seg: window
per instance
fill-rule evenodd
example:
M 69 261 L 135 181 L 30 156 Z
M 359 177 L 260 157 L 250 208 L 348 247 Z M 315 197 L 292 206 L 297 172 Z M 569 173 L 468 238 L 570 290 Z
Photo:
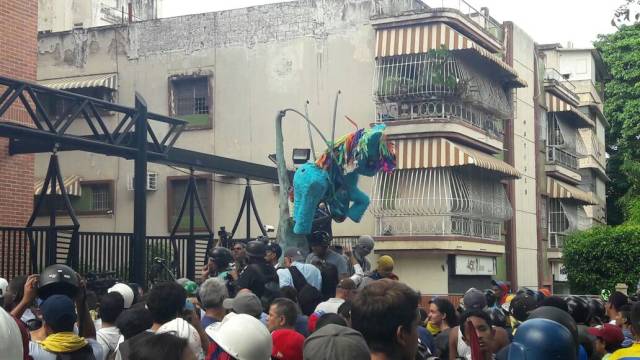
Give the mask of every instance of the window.
M 168 231 L 170 232 L 178 218 L 179 212 L 186 193 L 189 177 L 187 176 L 181 176 L 177 177 L 167 177 L 167 202 L 168 224 Z M 211 226 L 212 183 L 210 177 L 198 177 L 196 182 L 199 198 L 207 217 L 207 220 Z M 178 232 L 185 232 L 189 231 L 189 225 L 190 221 L 188 203 L 178 228 Z M 195 203 L 195 212 L 194 225 L 195 231 L 206 231 L 206 227 L 197 207 Z
M 71 205 L 78 216 L 89 215 L 108 215 L 113 214 L 114 208 L 114 184 L 112 180 L 100 180 L 96 181 L 81 181 L 81 196 L 70 196 Z M 54 200 L 48 195 L 39 212 L 39 216 L 47 216 L 49 213 L 49 207 L 50 201 L 55 201 L 55 206 L 59 214 L 66 214 L 66 208 L 60 196 L 56 196 Z
M 175 77 L 170 79 L 171 95 L 171 109 L 172 115 L 188 122 L 187 128 L 192 129 L 207 129 L 211 128 L 211 117 L 210 110 L 212 102 L 208 76 L 199 76 L 197 77 Z
M 549 224 L 548 228 L 549 234 L 549 246 L 552 248 L 561 248 L 567 231 L 570 229 L 569 220 L 567 216 L 560 200 L 551 198 L 548 203 L 548 220 Z
M 79 104 L 78 102 L 66 99 L 62 99 L 58 97 L 53 97 L 38 95 L 50 118 L 54 121 L 56 121 L 66 115 L 70 115 L 70 112 L 73 112 L 73 108 Z M 66 91 L 110 102 L 114 102 L 114 92 L 112 89 L 103 87 L 91 87 L 89 88 L 67 89 L 64 90 Z M 95 106 L 100 115 L 104 115 L 109 112 L 103 110 L 100 106 Z M 89 111 L 90 116 L 94 115 Z

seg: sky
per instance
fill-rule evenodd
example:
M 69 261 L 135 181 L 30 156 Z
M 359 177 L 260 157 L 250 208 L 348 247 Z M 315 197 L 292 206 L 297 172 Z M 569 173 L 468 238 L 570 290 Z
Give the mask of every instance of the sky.
M 466 0 L 469 4 L 477 9 L 485 6 L 489 8 L 491 16 L 500 21 L 512 21 L 527 32 L 538 44 L 549 43 L 560 43 L 566 46 L 568 42 L 572 42 L 574 47 L 590 47 L 597 35 L 614 32 L 615 28 L 611 24 L 611 19 L 614 11 L 624 0 Z M 159 12 L 161 17 L 167 17 L 232 9 L 278 2 L 283 2 L 283 0 L 161 0 Z M 423 0 L 428 4 L 453 3 L 457 4 L 458 0 Z

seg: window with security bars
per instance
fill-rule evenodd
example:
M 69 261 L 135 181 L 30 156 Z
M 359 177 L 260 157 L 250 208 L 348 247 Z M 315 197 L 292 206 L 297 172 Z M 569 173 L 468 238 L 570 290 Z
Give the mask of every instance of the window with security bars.
M 114 208 L 114 190 L 113 181 L 109 180 L 99 180 L 95 181 L 85 181 L 80 183 L 81 189 L 81 196 L 70 196 L 71 205 L 77 216 L 90 215 L 108 215 L 113 214 Z M 66 213 L 66 208 L 61 197 L 59 196 L 52 197 L 48 195 L 38 215 L 45 216 L 49 214 L 49 204 L 53 201 L 58 213 Z
M 549 199 L 548 204 L 548 216 L 549 246 L 552 248 L 561 248 L 565 237 L 570 225 L 569 221 L 561 202 L 559 199 Z
M 560 127 L 557 117 L 554 115 L 548 116 L 548 145 L 550 146 L 563 145 L 565 142 Z
M 179 78 L 171 79 L 172 109 L 172 115 L 181 119 L 188 121 L 188 128 L 194 129 L 211 127 L 210 114 L 211 108 L 211 95 L 209 83 L 209 77 L 185 77 Z

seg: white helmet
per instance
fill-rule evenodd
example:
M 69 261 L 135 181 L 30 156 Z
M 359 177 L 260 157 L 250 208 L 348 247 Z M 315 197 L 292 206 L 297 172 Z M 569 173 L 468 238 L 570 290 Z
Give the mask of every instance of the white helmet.
M 6 294 L 8 286 L 8 282 L 6 279 L 2 278 L 0 278 L 0 298 L 4 297 Z
M 220 322 L 213 324 L 206 328 L 207 335 L 219 346 L 227 353 L 235 359 L 240 360 L 270 360 L 272 349 L 272 339 L 270 334 L 264 324 L 254 317 L 246 314 L 242 314 L 230 313 Z
M 130 308 L 133 302 L 134 298 L 134 293 L 131 287 L 128 285 L 124 283 L 116 283 L 115 285 L 108 289 L 109 294 L 110 292 L 116 292 L 122 295 L 124 299 L 124 308 L 126 309 Z

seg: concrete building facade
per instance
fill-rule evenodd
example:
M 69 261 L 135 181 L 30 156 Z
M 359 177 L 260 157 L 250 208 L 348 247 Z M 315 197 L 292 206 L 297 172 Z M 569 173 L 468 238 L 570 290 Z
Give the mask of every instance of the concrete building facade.
M 484 9 L 479 11 L 470 6 L 430 7 L 414 0 L 302 0 L 243 9 L 39 34 L 38 81 L 45 85 L 132 105 L 135 91 L 146 97 L 150 110 L 189 120 L 190 125 L 175 146 L 262 164 L 271 164 L 268 155 L 275 152 L 275 117 L 278 110 L 291 107 L 303 110 L 307 100 L 310 117 L 325 134 L 330 134 L 335 94 L 339 89 L 337 135 L 354 130 L 345 115 L 362 127 L 382 121 L 395 144 L 399 167 L 394 173 L 361 179 L 360 188 L 371 190 L 371 210 L 360 223 L 346 222 L 334 225 L 334 237 L 373 234 L 377 239 L 376 254 L 391 254 L 396 261 L 396 274 L 410 285 L 426 294 L 460 293 L 471 286 L 489 286 L 492 278 L 506 279 L 519 286 L 552 285 L 546 251 L 547 188 L 546 151 L 541 123 L 546 121 L 546 59 L 533 40 L 513 23 L 499 23 Z M 69 152 L 59 156 L 64 176 L 77 176 L 82 191 L 74 201 L 84 231 L 131 232 L 134 194 L 129 190 L 134 166 L 131 161 L 92 154 Z M 186 170 L 149 164 L 148 234 L 167 234 L 176 217 L 176 207 L 185 189 Z M 209 220 L 216 227 L 233 225 L 244 193 L 245 179 L 199 173 L 198 187 L 206 204 Z M 277 186 L 253 182 L 252 187 L 263 223 L 277 225 Z M 309 148 L 306 125 L 297 119 L 285 118 L 285 138 L 288 159 L 293 148 Z M 43 177 L 47 158 L 43 153 L 36 158 L 36 175 Z M 596 166 L 585 160 L 579 174 L 590 172 L 598 185 Z M 574 105 L 577 111 L 598 110 L 585 99 Z M 89 130 L 77 124 L 72 132 L 83 135 Z M 245 237 L 242 226 L 234 237 Z M 316 149 L 319 153 L 320 138 L 315 136 Z

